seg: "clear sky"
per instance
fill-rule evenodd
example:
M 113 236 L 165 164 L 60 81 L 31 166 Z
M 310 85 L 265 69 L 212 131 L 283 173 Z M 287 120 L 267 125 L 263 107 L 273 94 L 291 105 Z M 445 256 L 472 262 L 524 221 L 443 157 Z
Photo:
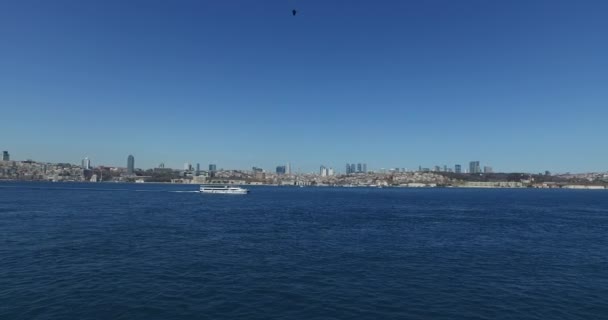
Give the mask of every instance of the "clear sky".
M 375 1 L 280 0 L 256 1 L 113 1 L 41 1 L 0 1 L 0 150 L 9 150 L 15 159 L 78 163 L 87 154 L 95 164 L 126 166 L 127 155 L 134 154 L 137 167 L 153 167 L 162 162 L 171 167 L 182 167 L 184 162 L 217 163 L 218 168 L 271 168 L 290 161 L 294 170 L 312 171 L 322 164 L 342 171 L 346 162 L 367 162 L 369 168 L 382 168 L 466 164 L 475 159 L 500 171 L 608 171 L 608 1 L 513 0 L 509 1 L 397 0 Z M 295 17 L 290 14 L 294 7 L 300 12 Z

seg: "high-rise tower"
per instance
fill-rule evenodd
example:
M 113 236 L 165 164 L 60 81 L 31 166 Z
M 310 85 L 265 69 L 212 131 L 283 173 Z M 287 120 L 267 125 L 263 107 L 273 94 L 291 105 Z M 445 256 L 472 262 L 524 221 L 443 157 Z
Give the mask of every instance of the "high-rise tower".
M 127 161 L 127 174 L 129 175 L 133 175 L 134 173 L 134 157 L 133 155 L 129 155 Z

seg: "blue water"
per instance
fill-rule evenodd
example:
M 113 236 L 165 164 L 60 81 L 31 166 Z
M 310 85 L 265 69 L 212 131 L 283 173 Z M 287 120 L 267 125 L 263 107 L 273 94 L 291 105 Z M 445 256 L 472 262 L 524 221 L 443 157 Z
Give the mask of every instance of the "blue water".
M 0 319 L 432 319 L 608 319 L 608 191 L 544 190 L 296 188 L 257 187 L 248 196 L 204 195 L 192 192 L 197 186 L 177 185 L 34 183 L 0 183 Z

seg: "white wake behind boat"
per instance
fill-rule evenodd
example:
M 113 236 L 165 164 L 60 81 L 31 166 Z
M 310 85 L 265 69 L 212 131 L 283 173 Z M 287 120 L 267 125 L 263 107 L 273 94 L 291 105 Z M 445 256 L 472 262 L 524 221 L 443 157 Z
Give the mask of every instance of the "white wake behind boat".
M 250 192 L 248 191 L 250 190 L 239 187 L 229 186 L 201 186 L 200 188 L 200 192 L 203 193 L 227 194 L 246 194 Z

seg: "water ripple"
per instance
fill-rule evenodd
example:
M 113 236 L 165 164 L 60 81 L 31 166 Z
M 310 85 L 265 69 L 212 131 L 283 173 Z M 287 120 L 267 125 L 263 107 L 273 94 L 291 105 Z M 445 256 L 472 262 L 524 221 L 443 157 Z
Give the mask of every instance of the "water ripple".
M 143 185 L 104 185 L 98 188 L 89 184 L 14 184 L 4 186 L 0 198 L 0 319 L 198 319 L 203 318 L 302 319 L 599 319 L 608 314 L 608 269 L 608 240 L 608 200 L 603 193 L 568 192 L 547 190 L 474 190 L 440 189 L 411 190 L 255 188 L 247 197 L 202 197 L 189 186 Z

